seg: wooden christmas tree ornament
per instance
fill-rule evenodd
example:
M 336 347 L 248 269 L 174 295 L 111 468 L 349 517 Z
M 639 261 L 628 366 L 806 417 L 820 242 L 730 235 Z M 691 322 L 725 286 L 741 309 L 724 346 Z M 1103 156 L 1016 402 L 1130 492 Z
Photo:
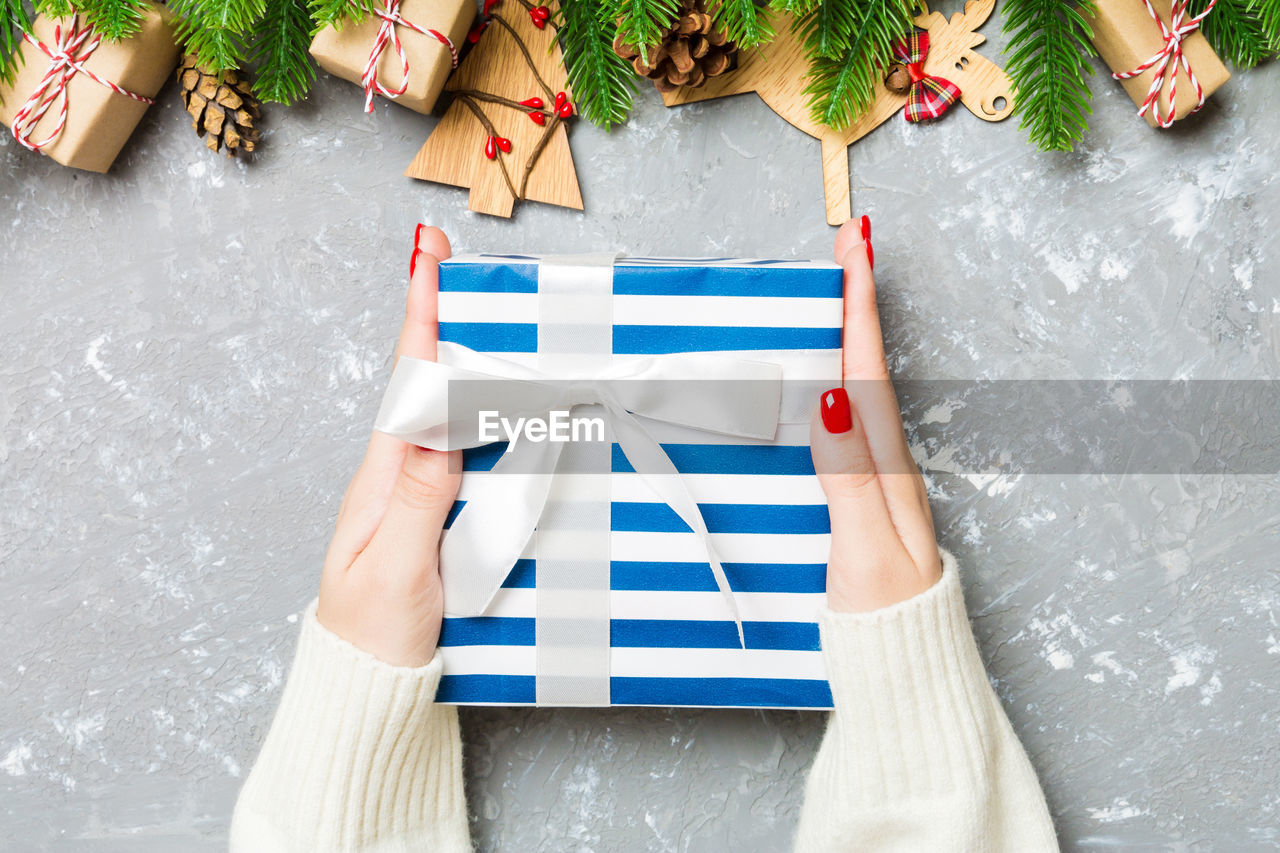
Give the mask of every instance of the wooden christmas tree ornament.
M 468 188 L 470 210 L 510 218 L 516 200 L 533 200 L 581 210 L 583 206 L 565 126 L 574 113 L 554 26 L 548 24 L 549 8 L 519 0 L 486 3 L 487 20 L 481 23 L 477 42 L 445 87 L 454 100 L 406 171 L 410 177 Z
M 681 88 L 663 95 L 665 104 L 672 106 L 756 91 L 769 107 L 791 125 L 821 141 L 827 223 L 837 226 L 851 218 L 850 177 L 847 147 L 902 110 L 908 101 L 905 91 L 893 92 L 878 82 L 872 107 L 843 130 L 835 130 L 813 120 L 804 91 L 807 81 L 808 64 L 803 47 L 792 30 L 790 18 L 779 15 L 773 22 L 778 35 L 774 41 L 753 51 L 741 51 L 738 71 L 708 80 L 701 89 Z M 928 31 L 929 49 L 924 65 L 924 74 L 945 78 L 960 87 L 960 100 L 973 114 L 987 121 L 999 121 L 1009 116 L 1014 107 L 1014 85 L 1002 69 L 972 50 L 986 39 L 975 31 L 991 16 L 996 0 L 970 0 L 963 11 L 948 19 L 921 3 L 922 10 L 915 23 Z

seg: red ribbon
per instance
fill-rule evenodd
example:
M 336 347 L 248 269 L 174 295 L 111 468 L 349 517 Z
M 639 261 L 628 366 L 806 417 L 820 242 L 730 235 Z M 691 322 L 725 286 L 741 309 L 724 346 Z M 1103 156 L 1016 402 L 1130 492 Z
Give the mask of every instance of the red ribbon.
M 943 78 L 925 74 L 924 67 L 929 48 L 929 36 L 926 30 L 916 29 L 894 45 L 893 52 L 896 59 L 905 66 L 912 81 L 904 113 L 907 122 L 915 122 L 938 118 L 961 97 L 961 90 L 953 83 Z

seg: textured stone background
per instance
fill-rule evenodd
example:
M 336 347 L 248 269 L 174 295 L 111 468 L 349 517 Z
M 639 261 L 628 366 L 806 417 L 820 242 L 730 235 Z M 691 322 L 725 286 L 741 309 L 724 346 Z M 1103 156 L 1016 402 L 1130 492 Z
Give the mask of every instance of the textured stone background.
M 309 104 L 271 112 L 262 157 L 248 166 L 208 155 L 187 129 L 175 90 L 166 90 L 109 177 L 75 173 L 0 140 L 0 471 L 0 847 L 7 851 L 210 851 L 222 849 L 231 805 L 271 716 L 295 645 L 295 614 L 311 597 L 341 492 L 363 449 L 399 324 L 413 225 L 420 220 L 445 227 L 458 250 L 573 251 L 616 248 L 637 253 L 827 257 L 833 232 L 823 222 L 818 144 L 786 127 L 753 96 L 668 111 L 645 91 L 631 126 L 608 134 L 581 123 L 571 134 L 588 212 L 525 206 L 511 222 L 468 215 L 463 192 L 409 181 L 400 174 L 435 121 L 383 103 L 365 117 L 355 86 L 322 78 Z M 912 433 L 931 481 L 940 539 L 961 556 L 978 639 L 1002 698 L 1040 773 L 1066 849 L 1252 850 L 1280 846 L 1280 579 L 1280 477 L 1153 476 L 1119 470 L 1084 476 L 983 477 L 957 470 L 948 447 L 974 439 L 944 399 L 922 416 L 930 434 Z M 928 128 L 892 121 L 852 149 L 856 208 L 874 216 L 885 333 L 899 378 L 1280 377 L 1280 185 L 1276 179 L 1280 66 L 1237 76 L 1197 119 L 1164 134 L 1147 129 L 1117 85 L 1095 77 L 1095 130 L 1075 155 L 1037 154 L 1012 122 L 989 127 L 963 110 Z M 463 713 L 475 836 L 482 850 L 784 851 L 824 720 L 812 713 L 472 710 Z

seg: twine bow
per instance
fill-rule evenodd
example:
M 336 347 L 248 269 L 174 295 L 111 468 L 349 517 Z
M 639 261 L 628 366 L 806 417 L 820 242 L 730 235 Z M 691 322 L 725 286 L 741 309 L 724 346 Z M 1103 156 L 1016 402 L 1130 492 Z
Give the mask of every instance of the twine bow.
M 904 113 L 907 121 L 916 122 L 940 117 L 961 96 L 961 90 L 953 83 L 943 78 L 929 75 L 924 72 L 924 65 L 929 49 L 929 35 L 926 30 L 916 29 L 895 44 L 893 50 L 894 58 L 904 65 L 912 80 Z
M 91 27 L 79 28 L 78 16 L 73 15 L 65 26 L 61 22 L 54 27 L 54 46 L 47 45 L 29 33 L 23 32 L 23 39 L 38 48 L 50 58 L 50 66 L 27 100 L 15 114 L 11 130 L 16 142 L 33 151 L 39 151 L 57 139 L 66 125 L 68 109 L 67 85 L 77 73 L 82 74 L 113 91 L 148 105 L 154 104 L 153 99 L 133 93 L 91 71 L 83 65 L 101 43 L 101 36 L 94 34 Z M 58 105 L 58 121 L 43 140 L 37 141 L 32 140 L 36 126 L 55 101 Z
M 388 98 L 394 98 L 404 94 L 408 90 L 410 71 L 408 59 L 396 28 L 402 26 L 419 33 L 435 38 L 449 50 L 453 69 L 457 67 L 459 60 L 458 51 L 448 37 L 435 29 L 424 28 L 404 18 L 400 13 L 401 0 L 386 0 L 385 8 L 374 11 L 382 21 L 360 80 L 366 94 L 365 113 L 373 112 L 372 98 L 379 93 Z M 402 83 L 398 89 L 388 89 L 378 81 L 377 67 L 382 55 L 389 43 L 402 65 Z
M 1141 0 L 1159 27 L 1164 45 L 1154 56 L 1131 71 L 1114 73 L 1113 78 L 1119 80 L 1132 79 L 1153 68 L 1155 72 L 1150 88 L 1137 114 L 1143 117 L 1151 111 L 1159 128 L 1169 128 L 1175 120 L 1176 108 L 1177 73 L 1180 65 L 1196 91 L 1198 100 L 1191 113 L 1197 112 L 1205 105 L 1206 97 L 1203 87 L 1189 64 L 1182 47 L 1183 40 L 1197 30 L 1216 4 L 1217 0 L 1211 0 L 1201 14 L 1188 17 L 1189 0 L 1175 0 L 1172 6 L 1169 25 L 1165 23 L 1149 0 Z M 1159 107 L 1159 97 L 1167 82 L 1169 87 L 1168 110 L 1162 114 Z

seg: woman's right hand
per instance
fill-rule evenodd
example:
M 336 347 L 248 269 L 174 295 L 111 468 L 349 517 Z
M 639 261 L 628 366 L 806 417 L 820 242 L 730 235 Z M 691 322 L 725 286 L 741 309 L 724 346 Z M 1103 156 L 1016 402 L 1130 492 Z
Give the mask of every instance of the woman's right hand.
M 866 217 L 844 224 L 835 239 L 835 256 L 844 271 L 843 384 L 822 394 L 811 428 L 811 448 L 816 471 L 828 500 L 832 538 L 827 577 L 828 606 L 834 611 L 865 612 L 898 603 L 927 590 L 943 576 L 923 479 L 909 452 L 886 363 L 875 296 L 870 225 Z

